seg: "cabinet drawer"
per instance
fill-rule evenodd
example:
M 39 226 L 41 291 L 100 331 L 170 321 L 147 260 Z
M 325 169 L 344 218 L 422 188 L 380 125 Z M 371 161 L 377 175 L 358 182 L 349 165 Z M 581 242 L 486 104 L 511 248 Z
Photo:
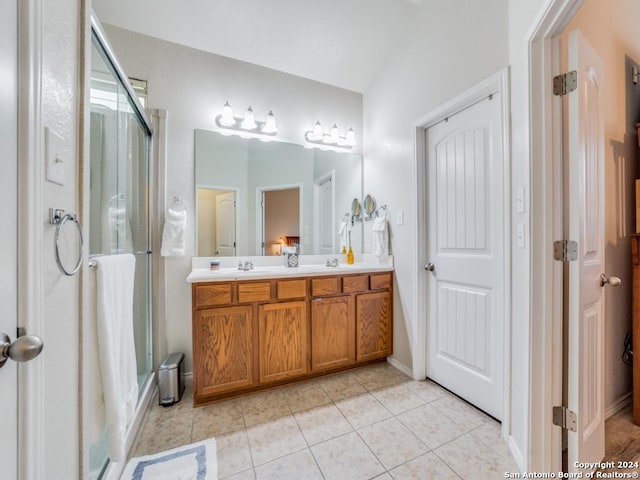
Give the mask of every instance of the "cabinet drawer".
M 391 288 L 391 273 L 386 273 L 382 274 L 370 275 L 370 287 L 372 290 L 381 289 L 387 289 Z
M 259 283 L 242 283 L 238 285 L 238 302 L 242 303 L 264 301 L 270 300 L 271 288 L 269 282 Z
M 230 304 L 232 300 L 232 288 L 231 284 L 215 284 L 213 285 L 196 285 L 194 291 L 195 305 L 196 307 L 207 306 L 213 306 Z
M 357 276 L 351 276 L 343 278 L 343 293 L 352 293 L 366 291 L 368 290 L 368 275 L 361 275 Z
M 330 277 L 328 278 L 322 278 L 312 279 L 312 296 L 330 295 L 333 294 L 340 293 L 340 279 L 337 277 Z
M 276 295 L 278 300 L 305 297 L 306 295 L 306 280 L 291 280 L 287 281 L 278 281 L 276 285 Z

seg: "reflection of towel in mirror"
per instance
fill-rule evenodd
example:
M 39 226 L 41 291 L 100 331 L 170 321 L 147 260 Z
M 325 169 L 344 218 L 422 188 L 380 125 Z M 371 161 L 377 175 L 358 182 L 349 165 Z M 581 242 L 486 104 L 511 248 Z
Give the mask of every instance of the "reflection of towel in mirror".
M 340 246 L 340 250 L 342 250 L 344 246 L 345 250 L 348 246 L 349 240 L 349 233 L 351 229 L 351 223 L 347 220 L 343 220 L 339 228 Z
M 133 326 L 133 300 L 135 269 L 135 258 L 131 253 L 121 255 L 108 255 L 96 257 L 97 270 L 96 329 L 107 426 L 109 455 L 112 461 L 118 462 L 126 459 L 125 445 L 127 432 L 133 419 L 138 396 L 137 370 Z
M 185 232 L 187 217 L 186 209 L 177 210 L 169 207 L 166 213 L 162 239 L 161 256 L 183 256 L 185 253 Z
M 372 253 L 377 256 L 381 256 L 388 255 L 389 251 L 389 247 L 388 226 L 386 212 L 383 215 L 375 218 L 373 222 L 372 231 Z

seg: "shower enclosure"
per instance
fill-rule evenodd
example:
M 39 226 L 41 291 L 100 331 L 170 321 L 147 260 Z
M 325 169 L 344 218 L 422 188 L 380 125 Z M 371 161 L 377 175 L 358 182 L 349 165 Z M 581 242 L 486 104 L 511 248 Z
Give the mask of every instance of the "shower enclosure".
M 92 17 L 92 37 L 90 91 L 90 117 L 89 257 L 127 253 L 135 255 L 136 264 L 134 284 L 133 321 L 139 393 L 145 392 L 146 383 L 151 380 L 153 372 L 151 318 L 151 238 L 150 234 L 151 144 L 152 129 L 140 101 L 112 52 L 98 22 Z M 105 430 L 89 411 L 91 425 L 89 459 L 90 478 L 99 478 L 108 462 Z M 89 381 L 90 398 L 101 396 L 101 386 L 91 374 Z M 90 364 L 91 372 L 99 367 Z M 97 362 L 97 358 L 90 358 L 89 363 Z

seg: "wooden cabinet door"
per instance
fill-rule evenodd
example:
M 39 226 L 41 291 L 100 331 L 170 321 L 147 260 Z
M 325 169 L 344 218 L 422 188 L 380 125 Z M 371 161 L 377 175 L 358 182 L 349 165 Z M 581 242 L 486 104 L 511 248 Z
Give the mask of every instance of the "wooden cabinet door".
M 365 361 L 385 357 L 391 354 L 392 339 L 391 322 L 392 315 L 391 306 L 391 292 L 377 292 L 375 293 L 361 294 L 356 297 L 357 350 L 357 361 Z
M 321 371 L 351 364 L 355 362 L 355 317 L 353 296 L 338 296 L 340 297 L 314 298 L 311 305 L 311 361 L 312 371 Z
M 260 382 L 272 382 L 300 376 L 306 374 L 308 370 L 307 303 L 303 301 L 258 305 L 259 337 L 259 370 Z
M 254 384 L 253 372 L 252 308 L 248 306 L 206 309 L 195 311 L 193 330 L 194 368 L 194 394 L 197 403 L 198 398 L 215 393 L 237 389 Z

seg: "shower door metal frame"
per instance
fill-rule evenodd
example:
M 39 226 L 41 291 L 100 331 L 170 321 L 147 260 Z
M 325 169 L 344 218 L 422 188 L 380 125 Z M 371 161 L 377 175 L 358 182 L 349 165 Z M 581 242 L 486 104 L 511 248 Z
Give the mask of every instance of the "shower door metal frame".
M 154 378 L 154 350 L 153 339 L 154 335 L 153 306 L 153 300 L 155 288 L 152 275 L 154 261 L 151 250 L 153 237 L 151 229 L 154 223 L 154 209 L 152 203 L 155 199 L 152 194 L 154 186 L 153 146 L 154 138 L 154 129 L 124 70 L 118 61 L 102 27 L 95 14 L 91 12 L 90 16 L 91 34 L 88 40 L 88 47 L 94 45 L 100 52 L 103 59 L 112 70 L 119 84 L 123 88 L 139 124 L 146 136 L 147 170 L 146 174 L 147 186 L 147 205 L 146 220 L 147 224 L 146 239 L 146 252 L 134 252 L 147 254 L 147 291 L 148 313 L 147 318 L 148 338 L 146 339 L 148 364 L 150 370 L 145 381 L 140 387 L 140 392 L 137 409 L 145 410 L 150 400 L 150 391 Z M 124 465 L 118 464 L 111 464 L 107 459 L 99 477 L 102 478 L 106 474 L 110 476 L 114 474 L 114 467 L 119 471 Z M 141 416 L 137 414 L 130 427 L 134 431 L 139 428 L 141 421 Z M 89 445 L 83 445 L 84 452 L 82 456 L 88 464 L 88 453 Z M 85 433 L 82 437 L 87 438 Z M 82 370 L 86 372 L 86 367 Z
M 147 116 L 145 111 L 141 104 L 130 83 L 129 79 L 117 59 L 106 37 L 106 35 L 97 17 L 92 12 L 91 19 L 91 29 L 92 39 L 95 39 L 105 55 L 105 59 L 109 62 L 120 82 L 125 89 L 128 97 L 131 102 L 137 116 L 140 120 L 144 129 L 151 139 L 153 136 L 153 128 L 151 123 Z

